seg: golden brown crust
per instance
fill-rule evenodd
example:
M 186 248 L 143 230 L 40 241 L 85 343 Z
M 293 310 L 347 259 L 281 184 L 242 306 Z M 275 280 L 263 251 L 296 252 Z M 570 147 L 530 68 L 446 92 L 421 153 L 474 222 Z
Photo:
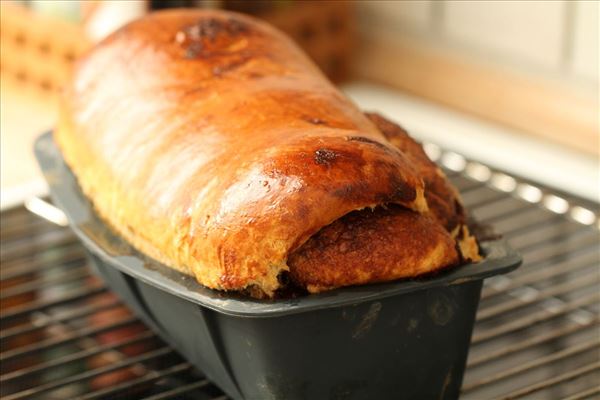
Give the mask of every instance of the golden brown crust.
M 295 285 L 306 288 L 311 292 L 318 292 L 338 287 L 385 281 L 428 274 L 458 264 L 460 260 L 476 262 L 480 260 L 478 245 L 465 224 L 466 217 L 459 194 L 449 182 L 439 167 L 428 158 L 421 145 L 412 139 L 403 128 L 377 114 L 366 114 L 388 140 L 406 155 L 425 182 L 425 195 L 430 211 L 422 215 L 398 206 L 391 206 L 387 208 L 367 209 L 350 213 L 322 229 L 289 257 L 290 274 Z
M 288 261 L 292 281 L 314 293 L 342 286 L 356 285 L 417 276 L 433 272 L 458 263 L 459 259 L 455 243 L 446 230 L 433 219 L 398 206 L 391 206 L 387 208 L 368 209 L 353 212 L 334 222 L 309 239 L 303 246 L 291 255 Z
M 129 25 L 102 42 L 77 66 L 74 80 L 64 93 L 56 139 L 84 191 L 104 219 L 138 249 L 172 267 L 195 275 L 200 283 L 213 288 L 231 290 L 258 287 L 270 296 L 280 286 L 276 276 L 287 269 L 287 256 L 320 229 L 351 211 L 393 202 L 420 212 L 427 211 L 423 181 L 410 158 L 393 146 L 355 105 L 337 91 L 291 41 L 270 26 L 249 17 L 216 11 L 180 10 L 156 13 Z

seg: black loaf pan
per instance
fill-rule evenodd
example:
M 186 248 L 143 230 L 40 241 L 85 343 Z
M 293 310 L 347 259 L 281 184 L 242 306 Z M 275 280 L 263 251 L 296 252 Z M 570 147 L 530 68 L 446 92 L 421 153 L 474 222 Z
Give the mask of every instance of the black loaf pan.
M 139 253 L 105 226 L 94 213 L 90 203 L 82 194 L 72 173 L 66 166 L 50 134 L 40 136 L 35 145 L 36 156 L 48 182 L 53 200 L 67 215 L 72 228 L 84 245 L 97 272 L 140 318 L 234 399 L 266 400 L 271 399 L 456 399 L 459 394 L 483 278 L 511 271 L 520 264 L 521 258 L 501 240 L 482 242 L 485 260 L 477 264 L 463 266 L 427 279 L 402 281 L 341 289 L 294 299 L 262 301 L 207 289 L 190 277 L 177 272 Z

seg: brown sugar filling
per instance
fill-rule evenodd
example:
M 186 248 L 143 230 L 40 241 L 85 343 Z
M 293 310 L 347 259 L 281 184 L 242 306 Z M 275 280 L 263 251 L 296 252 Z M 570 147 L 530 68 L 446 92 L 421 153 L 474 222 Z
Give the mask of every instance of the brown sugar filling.
M 443 226 L 429 216 L 422 215 L 397 205 L 391 205 L 373 210 L 368 208 L 350 213 L 323 228 L 289 256 L 290 278 L 294 285 L 307 288 L 312 293 L 337 287 L 384 281 L 417 276 L 458 264 L 460 259 L 455 242 Z

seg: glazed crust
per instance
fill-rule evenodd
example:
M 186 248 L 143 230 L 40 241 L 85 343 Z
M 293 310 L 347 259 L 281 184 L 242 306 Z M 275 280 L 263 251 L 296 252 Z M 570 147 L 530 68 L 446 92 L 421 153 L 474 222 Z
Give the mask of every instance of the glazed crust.
M 340 93 L 287 37 L 264 23 L 240 14 L 202 10 L 177 10 L 156 13 L 125 26 L 95 47 L 77 66 L 73 81 L 64 91 L 55 139 L 81 187 L 101 217 L 137 249 L 171 267 L 195 276 L 202 285 L 221 290 L 245 290 L 257 296 L 273 296 L 282 286 L 280 275 L 289 272 L 288 257 L 294 262 L 291 273 L 297 283 L 314 291 L 355 284 L 412 276 L 458 262 L 450 227 L 461 227 L 463 214 L 456 206 L 456 196 L 439 170 L 429 161 L 418 144 L 381 117 L 367 116 Z M 354 260 L 338 249 L 343 245 L 326 238 L 341 230 L 353 236 L 348 243 L 358 250 Z M 383 263 L 380 272 L 367 271 L 360 255 L 369 250 Z M 314 269 L 320 259 L 331 260 L 328 272 L 317 277 Z M 355 232 L 356 220 L 365 222 Z
M 204 286 L 224 290 L 248 290 L 271 297 L 281 286 L 278 276 L 288 270 L 287 257 L 322 228 L 353 211 L 394 203 L 418 213 L 428 214 L 424 180 L 409 156 L 389 142 L 381 132 L 352 102 L 336 90 L 289 38 L 267 24 L 240 14 L 203 10 L 173 10 L 152 14 L 119 30 L 95 47 L 76 67 L 73 81 L 64 91 L 55 139 L 85 194 L 92 201 L 99 215 L 137 249 L 165 264 L 196 277 Z

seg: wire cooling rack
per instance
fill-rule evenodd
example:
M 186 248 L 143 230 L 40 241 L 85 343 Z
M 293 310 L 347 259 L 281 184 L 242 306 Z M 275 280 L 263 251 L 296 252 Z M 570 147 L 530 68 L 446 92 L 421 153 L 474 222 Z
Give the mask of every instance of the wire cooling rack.
M 600 266 L 598 205 L 501 172 L 429 144 L 424 147 L 430 156 L 441 164 L 460 191 L 469 210 L 480 221 L 494 225 L 524 257 L 524 265 L 512 274 L 488 279 L 484 285 L 462 390 L 463 399 L 584 399 L 600 397 Z M 82 248 L 65 224 L 64 217 L 43 201 L 32 199 L 23 207 L 1 213 L 0 322 L 0 394 L 3 399 L 191 399 L 227 399 L 220 390 L 140 322 L 89 270 Z

